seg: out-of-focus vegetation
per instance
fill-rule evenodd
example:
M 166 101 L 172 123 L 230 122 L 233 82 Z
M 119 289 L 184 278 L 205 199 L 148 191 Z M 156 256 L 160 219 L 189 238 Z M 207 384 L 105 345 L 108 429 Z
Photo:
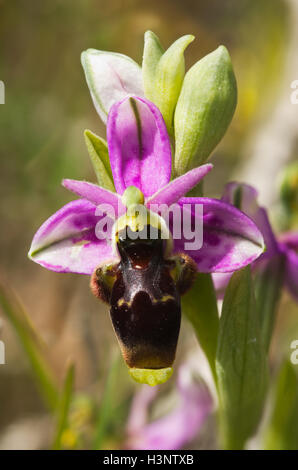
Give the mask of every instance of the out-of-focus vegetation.
M 216 168 L 207 180 L 206 194 L 218 198 L 223 187 L 247 157 L 246 145 L 268 120 L 279 99 L 289 52 L 290 34 L 293 19 L 289 1 L 275 0 L 209 0 L 151 0 L 79 0 L 75 2 L 59 0 L 32 1 L 0 0 L 0 78 L 6 85 L 6 103 L 0 106 L 1 203 L 0 208 L 1 291 L 0 336 L 6 346 L 6 366 L 0 366 L 0 447 L 109 448 L 121 447 L 125 439 L 125 425 L 132 395 L 137 386 L 131 382 L 124 365 L 117 360 L 118 351 L 107 309 L 90 296 L 87 277 L 49 272 L 27 259 L 27 252 L 34 232 L 50 214 L 72 198 L 60 184 L 62 177 L 85 179 L 96 182 L 85 145 L 83 131 L 87 128 L 104 137 L 105 130 L 92 104 L 80 62 L 80 52 L 90 47 L 124 53 L 141 63 L 144 32 L 148 29 L 156 31 L 166 47 L 182 34 L 195 34 L 196 40 L 186 51 L 187 67 L 222 43 L 229 49 L 237 78 L 239 95 L 237 110 L 227 134 L 211 158 Z M 284 356 L 289 357 L 291 340 L 298 338 L 298 311 L 292 300 L 284 293 L 279 311 L 276 333 L 271 350 L 271 367 L 274 374 L 279 368 Z M 196 346 L 189 326 L 185 323 L 181 332 L 177 364 Z M 278 382 L 274 404 L 276 408 L 286 380 L 295 383 L 295 367 L 286 369 L 285 365 Z M 277 435 L 281 418 L 277 409 L 272 409 L 273 429 L 266 442 L 278 448 Z M 203 436 L 193 443 L 193 448 L 218 445 L 214 438 L 209 438 L 212 429 L 207 427 Z M 271 214 L 281 218 L 282 208 L 270 207 Z M 6 286 L 13 289 L 26 307 L 21 306 Z M 174 380 L 162 387 L 166 395 L 174 385 Z M 295 426 L 295 422 L 285 418 L 281 426 Z M 20 311 L 26 310 L 30 320 L 25 321 Z M 54 407 L 57 415 L 49 417 L 48 410 Z M 293 408 L 297 411 L 297 393 L 293 399 Z M 275 190 L 279 174 L 271 184 Z M 297 151 L 289 160 L 297 159 Z

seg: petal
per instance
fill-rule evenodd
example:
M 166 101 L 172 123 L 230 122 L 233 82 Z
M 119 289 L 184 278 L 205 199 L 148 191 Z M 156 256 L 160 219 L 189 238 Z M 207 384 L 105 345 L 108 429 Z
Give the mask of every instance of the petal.
M 285 255 L 286 259 L 285 282 L 290 292 L 297 301 L 298 299 L 298 232 L 286 232 L 279 237 L 279 247 Z
M 89 49 L 82 53 L 81 60 L 85 74 L 87 83 L 96 109 L 103 122 L 106 123 L 109 111 L 113 104 L 129 95 L 133 95 L 144 96 L 141 67 L 130 58 L 124 55 L 116 53 L 101 51 L 93 49 Z
M 155 398 L 158 391 L 158 387 L 149 387 L 143 384 L 135 394 L 133 398 L 127 422 L 126 428 L 128 435 L 136 434 L 142 431 L 142 429 L 146 424 L 148 420 L 149 408 L 152 402 Z
M 151 204 L 166 204 L 169 206 L 175 203 L 202 180 L 209 171 L 213 168 L 213 164 L 207 164 L 196 168 L 179 177 L 175 179 L 155 193 L 151 198 L 149 198 L 146 204 L 148 207 Z
M 62 183 L 64 187 L 78 195 L 82 198 L 86 199 L 96 206 L 103 204 L 107 204 L 111 206 L 111 212 L 114 212 L 115 216 L 121 215 L 125 212 L 125 208 L 121 201 L 121 198 L 117 194 L 110 191 L 99 186 L 85 181 L 81 181 L 68 179 L 64 179 Z
M 176 450 L 180 449 L 197 435 L 206 419 L 212 411 L 212 399 L 206 387 L 201 383 L 192 383 L 188 381 L 187 383 L 181 383 L 181 369 L 178 378 L 178 398 L 179 402 L 174 410 L 165 416 L 150 423 L 143 427 L 143 429 L 138 428 L 136 433 L 132 435 L 128 443 L 129 449 L 142 450 Z
M 225 186 L 222 198 L 223 201 L 233 205 L 242 211 L 252 219 L 262 233 L 266 247 L 266 256 L 272 256 L 278 252 L 278 245 L 271 226 L 266 209 L 258 205 L 257 201 L 258 193 L 255 188 L 247 184 L 235 182 L 231 182 Z
M 286 253 L 286 279 L 285 277 L 286 284 L 290 292 L 297 301 L 298 301 L 298 254 L 293 250 L 287 250 Z
M 170 143 L 165 124 L 160 112 L 154 104 L 145 99 L 135 98 L 127 98 L 113 106 L 109 114 L 107 126 L 107 139 L 111 165 L 115 186 L 118 193 L 122 194 L 127 187 L 133 185 L 140 189 L 147 198 L 169 182 L 171 174 L 171 152 Z
M 48 269 L 59 272 L 71 272 L 83 274 L 91 274 L 97 266 L 115 258 L 112 247 L 108 242 L 108 236 L 101 239 L 97 238 L 95 231 L 96 225 L 101 217 L 95 216 L 95 206 L 87 200 L 77 200 L 66 205 L 59 210 L 46 221 L 39 229 L 34 236 L 29 253 L 29 257 L 34 261 Z
M 295 251 L 298 252 L 298 232 L 286 232 L 284 233 L 278 237 L 279 242 L 280 242 L 285 245 L 286 245 L 286 247 Z
M 217 299 L 221 300 L 222 299 L 224 298 L 225 290 L 230 280 L 233 273 L 213 273 L 212 275 L 212 279 L 216 293 Z
M 178 240 L 174 240 L 176 251 L 186 251 L 196 261 L 199 271 L 204 272 L 230 272 L 241 268 L 252 262 L 261 255 L 264 249 L 264 241 L 261 233 L 253 221 L 240 211 L 233 206 L 215 199 L 203 198 L 182 198 L 179 202 L 180 207 L 187 211 L 191 210 L 192 218 L 192 225 L 195 225 L 195 204 L 202 205 L 203 209 L 203 243 L 201 248 L 197 250 L 185 250 L 185 243 L 191 241 L 184 236 Z

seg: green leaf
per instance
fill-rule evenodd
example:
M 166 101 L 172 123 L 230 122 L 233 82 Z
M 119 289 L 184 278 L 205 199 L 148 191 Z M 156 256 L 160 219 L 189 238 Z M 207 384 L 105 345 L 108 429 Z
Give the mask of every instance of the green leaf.
M 174 121 L 176 153 L 174 162 L 175 173 L 178 177 L 191 169 L 204 163 L 224 135 L 231 121 L 236 107 L 237 97 L 237 90 L 236 81 L 228 51 L 224 46 L 220 47 L 200 60 L 186 73 L 175 111 Z
M 0 285 L 0 304 L 4 314 L 14 329 L 31 365 L 36 381 L 37 385 L 46 405 L 51 410 L 55 410 L 57 406 L 59 397 L 59 393 L 53 373 L 50 366 L 45 358 L 44 346 L 35 331 L 25 311 L 15 295 L 10 289 Z
M 106 141 L 89 130 L 85 130 L 84 135 L 86 144 L 93 167 L 96 174 L 97 179 L 100 186 L 111 191 L 115 192 L 111 168 L 109 158 L 108 150 Z
M 99 409 L 97 414 L 96 423 L 95 436 L 93 446 L 93 450 L 100 450 L 104 439 L 107 432 L 107 428 L 113 416 L 113 393 L 117 388 L 116 384 L 118 379 L 120 359 L 118 355 L 112 363 L 111 367 L 109 368 L 108 375 Z
M 64 381 L 62 393 L 59 402 L 57 412 L 57 426 L 54 440 L 53 449 L 55 450 L 59 450 L 63 447 L 61 442 L 64 430 L 68 427 L 68 417 L 70 406 L 72 400 L 74 379 L 74 365 L 70 364 L 67 369 L 66 376 Z
M 246 441 L 255 431 L 261 417 L 266 389 L 267 375 L 266 354 L 261 335 L 260 320 L 257 313 L 254 294 L 254 289 L 249 266 L 233 274 L 227 289 L 223 304 L 222 313 L 219 324 L 219 332 L 216 362 L 217 379 L 219 398 L 219 412 L 223 444 L 226 449 L 242 449 Z
M 198 273 L 196 280 L 192 288 L 181 298 L 182 307 L 182 311 L 186 316 L 192 325 L 199 342 L 207 358 L 214 376 L 216 379 L 215 370 L 215 359 L 217 343 L 219 319 L 218 314 L 216 297 L 211 276 L 210 274 Z
M 276 450 L 297 450 L 298 446 L 298 428 L 297 424 L 298 420 L 298 378 L 295 368 L 288 359 L 283 364 L 276 381 L 274 392 L 273 405 L 269 425 L 265 435 L 265 449 Z
M 264 270 L 257 275 L 255 283 L 256 289 L 256 300 L 257 314 L 260 319 L 261 325 L 261 333 L 266 350 L 269 350 L 272 335 L 274 328 L 278 306 L 283 286 L 285 265 L 285 257 L 279 254 L 278 255 L 269 260 Z
M 145 40 L 142 71 L 146 97 L 155 103 L 160 110 L 167 126 L 169 133 L 173 134 L 173 115 L 182 85 L 185 72 L 184 52 L 187 46 L 194 40 L 194 36 L 190 35 L 185 35 L 177 40 L 164 52 L 157 37 L 151 32 L 145 33 Z

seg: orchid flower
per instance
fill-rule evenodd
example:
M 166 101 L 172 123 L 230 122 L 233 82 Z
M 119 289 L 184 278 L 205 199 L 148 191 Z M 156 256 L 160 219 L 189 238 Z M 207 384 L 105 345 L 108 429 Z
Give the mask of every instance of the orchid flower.
M 213 405 L 211 396 L 206 386 L 202 383 L 195 382 L 186 367 L 182 365 L 179 369 L 176 385 L 177 389 L 178 401 L 173 410 L 156 420 L 149 422 L 148 416 L 149 412 L 149 406 L 157 394 L 157 389 L 152 389 L 144 385 L 135 395 L 132 404 L 128 421 L 127 428 L 128 438 L 126 442 L 126 448 L 136 450 L 177 450 L 181 449 L 190 442 L 198 435 L 206 420 L 212 411 Z
M 109 112 L 107 124 L 107 139 L 110 162 L 116 193 L 86 181 L 64 180 L 63 185 L 81 198 L 64 206 L 44 223 L 35 234 L 29 253 L 31 259 L 46 268 L 58 272 L 73 272 L 92 276 L 91 286 L 94 293 L 101 299 L 111 303 L 110 283 L 118 279 L 117 301 L 110 312 L 123 355 L 130 368 L 131 375 L 138 381 L 154 385 L 167 379 L 172 371 L 171 366 L 174 359 L 180 324 L 180 298 L 174 292 L 170 259 L 176 253 L 180 253 L 178 271 L 184 270 L 181 265 L 190 259 L 188 277 L 192 277 L 195 268 L 202 272 L 230 272 L 241 268 L 254 261 L 264 251 L 263 238 L 260 231 L 252 220 L 242 212 L 226 202 L 208 198 L 189 198 L 184 196 L 213 168 L 211 164 L 202 165 L 171 181 L 171 146 L 164 121 L 158 108 L 148 100 L 138 97 L 127 97 L 114 104 Z M 152 216 L 157 230 L 161 230 L 167 240 L 167 250 L 163 255 L 164 268 L 160 268 L 160 282 L 163 286 L 161 291 L 152 293 L 153 284 L 143 291 L 135 302 L 123 300 L 122 292 L 119 286 L 119 268 L 124 259 L 120 249 L 119 232 L 128 226 L 132 231 L 140 231 L 141 223 L 127 214 L 136 204 Z M 172 239 L 171 232 L 175 227 L 172 218 L 168 223 L 158 214 L 161 204 L 170 207 L 175 204 L 181 212 L 186 212 L 191 226 L 198 226 L 196 206 L 203 208 L 203 238 L 200 250 L 189 246 L 189 236 L 184 236 L 183 217 L 178 221 L 182 226 L 180 238 Z M 139 302 L 145 316 L 127 316 L 130 309 L 136 309 Z M 102 273 L 109 278 L 104 285 L 100 284 L 99 277 Z M 187 287 L 180 279 L 179 293 L 183 294 Z M 133 288 L 134 274 L 129 289 Z M 109 227 L 105 232 L 104 225 Z
M 42 225 L 34 236 L 29 253 L 30 258 L 48 269 L 58 272 L 70 272 L 91 275 L 97 266 L 111 260 L 119 261 L 119 256 L 107 242 L 106 238 L 101 240 L 96 237 L 95 228 L 102 215 L 96 215 L 96 209 L 99 204 L 110 204 L 119 217 L 126 211 L 122 196 L 127 188 L 135 186 L 144 194 L 144 205 L 165 204 L 170 205 L 176 203 L 181 207 L 188 203 L 191 211 L 197 203 L 203 205 L 204 213 L 204 242 L 202 248 L 196 252 L 189 251 L 201 272 L 231 272 L 249 264 L 262 254 L 264 246 L 260 231 L 248 216 L 231 205 L 223 201 L 207 198 L 189 198 L 184 196 L 212 169 L 212 164 L 205 164 L 171 181 L 171 152 L 169 140 L 161 114 L 155 106 L 147 100 L 136 97 L 127 98 L 113 106 L 109 116 L 107 129 L 109 153 L 116 193 L 107 190 L 95 184 L 83 181 L 65 179 L 62 184 L 81 198 L 65 205 Z M 174 241 L 174 251 L 180 251 L 185 241 L 190 241 L 182 238 Z M 138 145 L 139 135 L 143 146 Z M 194 210 L 191 215 L 195 218 Z
M 268 264 L 269 260 L 275 257 L 284 258 L 285 262 L 284 267 L 284 282 L 289 291 L 296 300 L 298 300 L 298 232 L 289 232 L 276 237 L 273 232 L 266 209 L 258 205 L 257 200 L 258 194 L 256 190 L 250 185 L 231 182 L 226 185 L 223 193 L 222 200 L 227 203 L 232 204 L 239 208 L 253 220 L 263 235 L 266 248 L 266 251 L 253 263 L 253 267 L 257 270 L 262 269 Z M 213 279 L 217 290 L 220 296 L 229 282 L 231 274 L 213 274 Z

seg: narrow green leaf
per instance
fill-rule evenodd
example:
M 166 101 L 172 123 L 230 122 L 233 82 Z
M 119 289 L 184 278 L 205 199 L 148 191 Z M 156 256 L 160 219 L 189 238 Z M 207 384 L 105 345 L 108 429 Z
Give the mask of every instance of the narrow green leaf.
M 48 406 L 50 410 L 55 410 L 57 406 L 59 395 L 58 388 L 55 381 L 53 373 L 50 366 L 45 359 L 44 349 L 42 344 L 33 328 L 25 311 L 14 293 L 9 289 L 0 284 L 0 305 L 6 317 L 14 329 L 31 365 L 36 381 L 38 387 L 46 405 Z
M 95 436 L 93 445 L 93 449 L 97 450 L 101 449 L 104 438 L 107 432 L 107 428 L 111 421 L 113 417 L 113 392 L 116 388 L 116 384 L 118 379 L 118 376 L 120 360 L 119 356 L 114 360 L 109 370 L 102 398 L 98 412 L 96 420 L 95 431 Z
M 282 290 L 284 277 L 285 261 L 284 257 L 279 254 L 272 258 L 267 264 L 264 270 L 260 272 L 255 281 L 257 314 L 260 319 L 261 325 L 261 333 L 267 352 L 269 349 L 272 335 L 274 328 L 278 306 Z
M 199 342 L 207 358 L 214 376 L 216 379 L 215 370 L 215 359 L 217 343 L 219 319 L 218 314 L 216 297 L 211 276 L 210 274 L 198 273 L 196 280 L 191 290 L 182 297 L 182 311 L 186 316 L 192 325 Z
M 111 168 L 109 158 L 108 150 L 106 141 L 89 130 L 85 130 L 84 135 L 86 144 L 93 167 L 96 174 L 97 179 L 100 186 L 111 191 L 115 192 Z
M 266 354 L 261 335 L 260 320 L 257 313 L 254 294 L 254 289 L 249 266 L 233 274 L 227 289 L 223 304 L 222 313 L 219 324 L 219 333 L 216 360 L 216 367 L 219 398 L 219 409 L 223 446 L 228 449 L 242 449 L 245 442 L 255 431 L 261 417 L 266 389 L 267 375 Z
M 60 450 L 62 447 L 62 438 L 64 430 L 67 428 L 68 422 L 68 417 L 70 406 L 72 400 L 74 379 L 74 364 L 69 364 L 64 381 L 62 393 L 59 402 L 57 412 L 57 424 L 53 446 L 53 450 Z
M 237 104 L 237 90 L 236 81 L 229 53 L 224 46 L 220 47 L 200 60 L 186 73 L 175 111 L 174 121 L 176 149 L 175 158 L 175 174 L 179 176 L 187 171 L 204 163 L 224 135 L 232 119 Z
M 265 434 L 265 449 L 272 450 L 297 450 L 298 446 L 298 428 L 297 424 L 298 420 L 298 377 L 295 368 L 288 359 L 283 364 L 276 381 L 274 392 L 273 405 L 269 426 Z

